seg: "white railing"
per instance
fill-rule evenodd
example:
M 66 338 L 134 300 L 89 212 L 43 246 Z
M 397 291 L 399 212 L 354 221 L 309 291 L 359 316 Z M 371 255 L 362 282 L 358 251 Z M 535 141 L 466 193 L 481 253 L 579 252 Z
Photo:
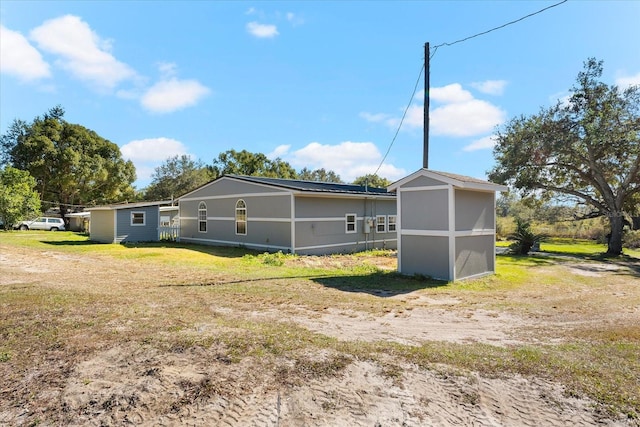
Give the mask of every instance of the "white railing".
M 179 232 L 180 228 L 179 225 L 175 225 L 171 226 L 159 226 L 159 240 L 176 241 L 179 236 Z

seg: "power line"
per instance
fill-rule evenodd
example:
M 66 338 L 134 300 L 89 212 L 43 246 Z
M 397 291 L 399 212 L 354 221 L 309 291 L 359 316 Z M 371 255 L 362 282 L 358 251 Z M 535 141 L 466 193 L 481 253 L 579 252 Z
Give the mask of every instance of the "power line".
M 506 23 L 488 30 L 479 33 L 451 42 L 447 42 L 434 46 L 434 52 L 430 56 L 431 59 L 439 47 L 445 46 L 449 46 L 469 40 L 489 33 L 516 23 L 528 18 L 536 15 L 567 2 L 569 0 L 562 0 L 562 1 L 539 10 L 512 21 Z
M 398 135 L 407 113 L 411 105 L 413 99 L 415 95 L 418 85 L 420 82 L 422 74 L 424 70 L 424 63 L 414 86 L 411 97 L 407 106 L 404 111 L 398 127 L 390 144 L 385 154 L 378 167 L 374 173 L 375 176 L 382 166 L 388 155 Z
M 448 47 L 489 33 L 516 23 L 541 13 L 545 11 L 563 4 L 569 0 L 563 0 L 559 2 L 509 22 L 482 32 L 451 42 L 445 42 L 433 47 L 433 52 L 429 54 L 429 59 L 432 59 L 439 48 L 444 46 Z M 387 157 L 398 135 L 414 97 L 421 77 L 424 70 L 424 60 L 410 100 L 406 108 L 405 109 L 401 120 L 389 146 L 384 156 L 374 174 L 375 175 L 379 171 Z

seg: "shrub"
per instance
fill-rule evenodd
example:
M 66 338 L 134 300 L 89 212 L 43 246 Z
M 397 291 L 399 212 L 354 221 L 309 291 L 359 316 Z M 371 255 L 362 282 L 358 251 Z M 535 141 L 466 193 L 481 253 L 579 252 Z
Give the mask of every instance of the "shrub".
M 636 230 L 634 231 L 630 231 L 626 233 L 625 233 L 623 241 L 623 247 L 631 249 L 636 249 L 640 248 L 640 230 Z
M 514 233 L 509 236 L 510 240 L 515 240 L 509 247 L 512 253 L 519 255 L 526 255 L 544 239 L 544 235 L 535 233 L 531 228 L 531 223 L 516 217 L 516 228 Z

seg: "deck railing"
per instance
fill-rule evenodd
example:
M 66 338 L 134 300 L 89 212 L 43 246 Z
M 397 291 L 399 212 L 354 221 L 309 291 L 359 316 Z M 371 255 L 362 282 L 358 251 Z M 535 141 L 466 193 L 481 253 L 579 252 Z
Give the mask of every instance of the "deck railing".
M 172 226 L 160 226 L 159 231 L 159 240 L 172 241 L 177 241 L 179 234 L 180 229 L 179 225 L 174 225 Z

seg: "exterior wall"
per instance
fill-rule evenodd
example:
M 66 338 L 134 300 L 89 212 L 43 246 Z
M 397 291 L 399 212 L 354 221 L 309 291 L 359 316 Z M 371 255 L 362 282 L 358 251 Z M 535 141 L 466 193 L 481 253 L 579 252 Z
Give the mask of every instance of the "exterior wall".
M 375 224 L 370 228 L 369 233 L 365 233 L 365 218 L 375 219 L 377 215 L 384 215 L 386 219 L 390 215 L 396 215 L 396 199 L 384 200 L 379 199 L 314 197 L 297 196 L 295 200 L 295 252 L 301 254 L 315 255 L 354 252 L 377 248 L 395 249 L 397 245 L 397 232 L 378 232 Z M 356 214 L 356 224 L 354 233 L 346 233 L 346 214 Z
M 93 210 L 91 213 L 91 217 L 90 240 L 102 243 L 113 243 L 115 231 L 114 228 L 114 219 L 115 211 L 111 210 Z
M 454 184 L 439 180 L 429 176 L 417 175 L 396 188 L 398 195 L 399 223 L 401 240 L 399 245 L 398 264 L 400 272 L 404 274 L 422 274 L 435 278 L 450 280 L 455 280 L 487 274 L 495 271 L 495 192 L 491 183 L 481 189 L 459 188 Z
M 495 222 L 494 193 L 474 191 L 463 190 L 455 189 L 455 217 L 456 231 L 469 230 L 493 230 L 495 226 Z
M 448 190 L 444 189 L 442 190 L 408 191 L 402 191 L 401 205 L 400 210 L 402 214 L 402 228 L 410 230 L 434 230 L 445 231 L 449 229 L 448 212 Z
M 117 219 L 116 228 L 117 226 L 115 241 L 116 243 L 131 242 L 145 242 L 158 240 L 159 212 L 158 206 L 149 206 L 145 207 L 126 209 L 120 209 L 116 210 Z M 132 212 L 145 212 L 145 225 L 131 225 L 131 219 Z
M 358 251 L 375 248 L 396 248 L 397 232 L 377 233 L 375 224 L 368 235 L 364 234 L 364 218 L 379 215 L 396 215 L 396 199 L 378 200 L 355 197 L 320 197 L 316 195 L 295 195 L 289 190 L 253 183 L 240 182 L 224 178 L 191 193 L 180 199 L 180 241 L 217 245 L 242 246 L 253 249 L 273 251 L 281 250 L 303 254 L 323 254 Z M 240 198 L 247 204 L 247 235 L 236 235 L 235 208 Z M 207 232 L 199 232 L 198 207 L 201 201 L 207 206 Z M 346 233 L 346 214 L 355 214 L 357 218 L 356 233 Z
M 401 235 L 401 258 L 399 258 L 400 269 L 402 273 L 408 275 L 419 274 L 431 277 L 437 279 L 449 280 L 450 273 L 449 264 L 449 237 L 425 236 Z
M 195 199 L 205 199 L 212 197 L 216 197 L 227 196 L 243 198 L 247 195 L 252 195 L 260 193 L 272 193 L 276 192 L 285 193 L 289 193 L 286 190 L 275 188 L 265 185 L 239 181 L 229 178 L 222 178 L 198 189 L 193 192 L 186 195 L 180 199 L 181 203 L 184 199 L 188 201 Z
M 180 241 L 217 245 L 243 246 L 253 249 L 275 251 L 291 251 L 291 194 L 283 190 L 266 187 L 262 185 L 222 179 L 193 192 L 180 201 Z M 247 235 L 236 234 L 235 210 L 236 204 L 241 198 L 245 202 L 247 211 Z M 198 209 L 200 202 L 205 202 L 207 209 L 207 232 L 199 232 Z
M 492 235 L 482 235 L 480 236 L 469 236 L 456 238 L 456 252 L 455 259 L 456 279 L 460 279 L 485 274 L 496 271 L 494 263 L 495 257 L 494 253 L 495 251 L 495 237 Z

